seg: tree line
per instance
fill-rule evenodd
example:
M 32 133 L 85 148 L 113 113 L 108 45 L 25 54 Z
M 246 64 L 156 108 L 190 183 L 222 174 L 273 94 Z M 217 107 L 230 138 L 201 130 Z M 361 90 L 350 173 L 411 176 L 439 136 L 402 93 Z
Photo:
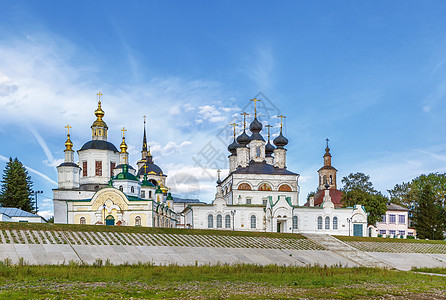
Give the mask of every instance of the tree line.
M 387 209 L 387 203 L 393 203 L 402 206 L 411 210 L 410 215 L 412 225 L 417 231 L 417 238 L 441 240 L 445 238 L 444 233 L 446 229 L 446 209 L 445 205 L 446 189 L 446 174 L 433 173 L 426 175 L 421 175 L 413 179 L 409 182 L 404 182 L 400 184 L 396 184 L 393 189 L 388 190 L 390 197 L 385 196 L 380 192 L 375 190 L 369 176 L 359 172 L 357 173 L 352 173 L 342 178 L 343 206 L 350 207 L 357 204 L 362 205 L 369 214 L 368 219 L 368 223 L 374 225 L 381 220 Z

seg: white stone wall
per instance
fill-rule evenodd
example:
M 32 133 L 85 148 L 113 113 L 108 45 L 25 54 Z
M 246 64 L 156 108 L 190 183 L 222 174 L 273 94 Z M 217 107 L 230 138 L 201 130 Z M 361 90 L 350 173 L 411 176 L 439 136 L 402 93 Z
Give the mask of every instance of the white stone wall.
M 89 150 L 78 151 L 79 155 L 79 165 L 82 169 L 84 160 L 87 162 L 87 176 L 83 178 L 83 171 L 81 171 L 80 176 L 80 185 L 87 184 L 107 184 L 110 179 L 110 163 L 113 162 L 117 166 L 119 163 L 119 154 L 120 153 L 108 150 L 88 149 Z M 95 163 L 97 161 L 102 161 L 102 176 L 96 176 Z

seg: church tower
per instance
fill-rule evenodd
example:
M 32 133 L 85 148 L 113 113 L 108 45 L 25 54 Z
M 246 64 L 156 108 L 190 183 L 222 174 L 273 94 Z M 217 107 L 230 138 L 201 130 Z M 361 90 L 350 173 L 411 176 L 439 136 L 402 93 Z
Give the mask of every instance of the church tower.
M 285 118 L 286 117 L 282 115 L 278 117 L 282 118 L 281 119 L 280 130 L 280 134 L 273 141 L 277 148 L 274 151 L 274 167 L 283 169 L 286 168 L 286 151 L 288 151 L 284 148 L 288 143 L 288 139 L 283 136 L 283 118 Z
M 251 135 L 249 144 L 250 156 L 250 160 L 257 162 L 263 162 L 265 159 L 265 146 L 266 144 L 264 139 L 260 133 L 263 127 L 261 122 L 257 120 L 257 116 L 256 103 L 261 100 L 254 99 L 250 100 L 254 102 L 254 119 L 250 126 Z
M 101 107 L 101 103 L 100 98 L 103 94 L 99 92 L 98 95 L 99 99 L 98 103 L 98 107 L 95 112 L 95 114 L 97 118 L 94 122 L 91 127 L 92 131 L 92 140 L 100 140 L 107 141 L 107 133 L 108 127 L 102 118 L 103 118 L 105 114 Z
M 80 169 L 78 165 L 74 161 L 74 157 L 73 144 L 70 139 L 70 135 L 69 131 L 71 127 L 68 124 L 65 128 L 68 130 L 67 137 L 65 144 L 66 149 L 64 150 L 65 158 L 64 162 L 57 167 L 58 173 L 58 189 L 63 189 L 68 190 L 75 189 L 79 189 L 79 181 Z
M 322 167 L 318 170 L 319 178 L 319 185 L 318 189 L 320 190 L 324 190 L 325 189 L 325 185 L 328 184 L 329 185 L 329 189 L 337 189 L 336 179 L 337 171 L 331 164 L 331 160 L 332 156 L 330 153 L 330 149 L 328 144 L 329 140 L 327 137 L 326 142 L 326 146 L 325 153 L 323 157 L 324 161 L 324 166 Z

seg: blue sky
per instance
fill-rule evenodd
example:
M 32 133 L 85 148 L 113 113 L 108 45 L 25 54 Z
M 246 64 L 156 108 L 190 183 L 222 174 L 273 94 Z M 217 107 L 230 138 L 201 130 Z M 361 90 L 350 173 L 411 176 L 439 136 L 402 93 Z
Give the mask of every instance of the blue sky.
M 229 123 L 242 120 L 238 114 L 245 108 L 252 114 L 249 100 L 259 93 L 273 110 L 286 115 L 285 134 L 290 142 L 288 146 L 288 168 L 300 174 L 300 204 L 304 203 L 307 193 L 316 189 L 318 168 L 322 165 L 325 138 L 330 138 L 334 165 L 339 171 L 338 178 L 360 171 L 369 175 L 376 188 L 384 193 L 396 184 L 430 172 L 446 172 L 445 99 L 446 93 L 446 3 L 441 1 L 147 1 L 2 1 L 0 6 L 0 169 L 4 169 L 6 158 L 17 156 L 29 169 L 36 189 L 45 191 L 38 201 L 43 216 L 52 214 L 52 191 L 57 180 L 56 166 L 62 159 L 66 134 L 64 125 L 71 124 L 74 148 L 78 149 L 91 138 L 90 127 L 94 119 L 97 91 L 104 93 L 103 106 L 109 130 L 109 141 L 119 146 L 122 126 L 126 127 L 131 163 L 140 158 L 143 115 L 148 115 L 147 132 L 155 162 L 168 174 L 175 192 L 181 196 L 198 196 L 202 201 L 210 202 L 215 192 L 216 169 L 228 167 L 220 158 L 229 154 L 220 138 L 222 133 L 230 135 Z M 278 119 L 261 110 L 262 121 L 276 126 L 271 133 L 278 134 Z M 211 147 L 214 160 L 197 164 L 205 149 Z

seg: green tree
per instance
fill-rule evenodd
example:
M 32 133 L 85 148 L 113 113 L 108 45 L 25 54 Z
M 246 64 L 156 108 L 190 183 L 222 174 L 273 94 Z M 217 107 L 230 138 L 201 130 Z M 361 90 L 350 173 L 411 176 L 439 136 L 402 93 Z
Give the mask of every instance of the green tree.
M 377 221 L 381 220 L 387 209 L 387 205 L 388 199 L 379 192 L 375 190 L 369 176 L 359 172 L 357 173 L 352 173 L 342 179 L 343 187 L 342 191 L 343 193 L 343 203 L 344 207 L 350 207 L 356 205 L 362 205 L 369 214 L 368 217 L 368 224 L 376 224 Z
M 416 227 L 418 237 L 439 240 L 445 239 L 443 233 L 446 229 L 446 213 L 441 198 L 439 201 L 435 188 L 430 183 L 426 183 L 418 188 L 417 202 L 415 204 L 413 211 L 413 222 L 415 229 Z
M 2 184 L 0 192 L 0 204 L 5 207 L 11 207 L 18 208 L 30 212 L 34 212 L 32 196 L 32 183 L 31 178 L 28 174 L 27 170 L 17 158 L 14 159 L 10 158 L 4 170 Z

